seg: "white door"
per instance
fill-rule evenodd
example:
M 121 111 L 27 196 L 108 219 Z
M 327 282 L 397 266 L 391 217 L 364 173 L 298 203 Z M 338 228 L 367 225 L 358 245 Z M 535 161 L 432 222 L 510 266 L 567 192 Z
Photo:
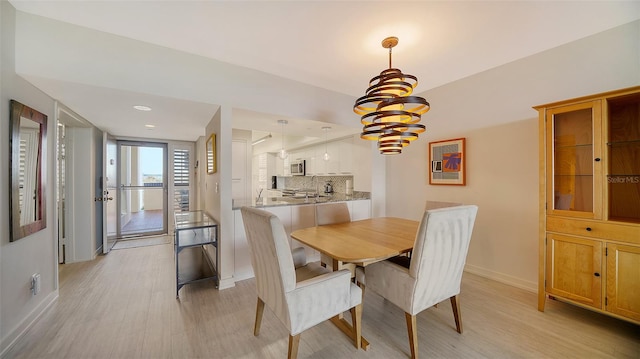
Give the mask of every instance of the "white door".
M 117 197 L 118 193 L 117 186 L 117 143 L 115 137 L 105 132 L 103 134 L 103 171 L 102 182 L 103 224 L 103 254 L 108 253 L 116 242 L 117 228 Z

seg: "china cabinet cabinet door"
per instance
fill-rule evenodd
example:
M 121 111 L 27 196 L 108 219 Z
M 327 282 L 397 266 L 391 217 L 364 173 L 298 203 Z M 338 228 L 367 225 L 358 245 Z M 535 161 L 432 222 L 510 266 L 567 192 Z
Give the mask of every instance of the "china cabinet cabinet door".
M 639 321 L 640 321 L 640 247 L 614 244 L 607 244 L 607 301 L 606 310 L 613 313 Z
M 640 93 L 635 94 L 609 99 L 607 103 L 608 115 L 607 139 L 608 165 L 609 169 L 606 178 L 608 206 L 608 220 L 640 223 Z
M 550 294 L 565 298 L 596 308 L 601 308 L 602 286 L 601 288 L 602 278 L 601 274 L 602 266 L 602 242 L 595 240 L 552 234 L 547 235 L 547 265 L 546 290 Z
M 547 187 L 547 205 L 549 209 L 546 214 L 601 219 L 602 166 L 601 113 L 601 101 L 597 100 L 550 109 L 547 113 L 547 163 L 552 165 L 548 168 Z

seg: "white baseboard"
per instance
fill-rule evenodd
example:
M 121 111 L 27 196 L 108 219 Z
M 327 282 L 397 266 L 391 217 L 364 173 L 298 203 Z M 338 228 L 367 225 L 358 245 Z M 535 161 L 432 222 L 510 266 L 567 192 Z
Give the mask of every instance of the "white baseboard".
M 23 337 L 28 330 L 35 324 L 57 299 L 59 295 L 58 289 L 52 292 L 35 308 L 10 332 L 2 340 L 0 344 L 0 358 L 3 358 L 6 353 L 14 346 L 19 339 Z
M 256 277 L 255 276 L 253 272 L 245 272 L 243 273 L 234 273 L 234 278 L 233 276 L 234 282 L 237 282 L 249 279 Z
M 230 288 L 235 287 L 235 280 L 232 276 L 231 278 L 219 279 L 218 290 L 222 290 Z
M 486 278 L 532 292 L 537 293 L 538 287 L 537 282 L 526 281 L 519 278 L 507 275 L 506 274 L 488 270 L 483 268 L 467 264 L 464 270 L 467 272 Z

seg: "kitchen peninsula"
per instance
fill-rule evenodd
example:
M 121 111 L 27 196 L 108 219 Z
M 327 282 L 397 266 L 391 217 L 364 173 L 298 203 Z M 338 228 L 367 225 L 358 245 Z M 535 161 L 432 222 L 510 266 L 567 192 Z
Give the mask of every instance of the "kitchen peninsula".
M 351 195 L 347 195 L 343 193 L 324 194 L 303 196 L 295 196 L 289 197 L 285 196 L 271 197 L 262 197 L 259 201 L 255 199 L 243 201 L 241 200 L 234 200 L 233 206 L 233 210 L 238 210 L 244 206 L 248 206 L 256 208 L 262 208 L 268 210 L 269 207 L 284 206 L 306 205 L 320 203 L 351 201 L 359 201 L 363 200 L 370 201 L 370 193 L 356 191 Z
M 240 211 L 241 206 L 249 206 L 266 210 L 278 216 L 285 228 L 287 234 L 299 229 L 315 226 L 315 208 L 316 204 L 332 202 L 347 202 L 352 221 L 371 218 L 371 207 L 370 192 L 354 191 L 352 195 L 341 193 L 328 194 L 320 193 L 316 196 L 292 197 L 270 197 L 262 198 L 257 204 L 255 198 L 249 201 L 234 201 L 233 209 L 234 215 L 234 281 L 238 281 L 254 277 L 243 221 Z M 308 247 L 291 238 L 291 248 L 304 247 L 309 261 L 316 261 L 320 259 L 320 253 Z
M 274 134 L 269 138 L 270 130 L 263 132 L 234 128 L 232 146 L 232 198 L 233 220 L 232 239 L 229 244 L 233 243 L 233 281 L 236 282 L 254 277 L 243 220 L 239 210 L 244 206 L 260 208 L 277 215 L 288 234 L 296 230 L 315 226 L 315 209 L 318 204 L 331 202 L 343 202 L 347 204 L 352 220 L 369 219 L 372 212 L 371 185 L 372 154 L 373 148 L 370 141 L 362 141 L 358 133 L 353 135 L 353 129 L 341 129 L 333 123 L 331 133 L 337 137 L 327 141 L 319 130 L 328 124 L 315 121 L 306 121 L 294 127 L 294 121 L 290 119 L 284 142 Z M 320 253 L 310 248 L 304 248 L 309 261 L 320 261 Z M 297 241 L 289 240 L 292 248 L 306 247 Z M 284 159 L 278 153 L 285 146 L 288 153 Z M 296 134 L 293 128 L 299 128 L 303 131 Z M 309 143 L 313 139 L 322 141 Z M 260 126 L 254 123 L 252 127 Z M 314 133 L 320 134 L 314 138 Z

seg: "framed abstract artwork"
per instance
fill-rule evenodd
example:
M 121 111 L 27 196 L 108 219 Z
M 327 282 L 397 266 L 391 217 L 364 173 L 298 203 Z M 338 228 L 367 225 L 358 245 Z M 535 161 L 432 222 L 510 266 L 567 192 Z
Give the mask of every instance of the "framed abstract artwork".
M 448 140 L 438 141 L 429 143 L 429 184 L 436 185 L 465 185 L 466 181 L 465 162 L 466 164 L 465 151 L 465 138 L 459 138 Z

